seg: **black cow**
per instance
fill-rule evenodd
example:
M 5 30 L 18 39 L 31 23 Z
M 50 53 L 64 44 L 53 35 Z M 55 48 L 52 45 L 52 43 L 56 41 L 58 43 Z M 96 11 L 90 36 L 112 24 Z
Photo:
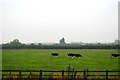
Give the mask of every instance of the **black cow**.
M 80 58 L 78 57 L 82 57 L 83 56 L 79 54 L 75 54 L 75 57 Z
M 111 56 L 116 57 L 120 56 L 120 54 L 111 54 Z
M 74 57 L 78 58 L 83 56 L 82 55 L 73 53 L 69 53 L 68 56 Z
M 70 53 L 67 55 L 73 57 L 75 54 L 74 53 Z
M 51 53 L 52 56 L 58 56 L 60 54 L 56 53 Z

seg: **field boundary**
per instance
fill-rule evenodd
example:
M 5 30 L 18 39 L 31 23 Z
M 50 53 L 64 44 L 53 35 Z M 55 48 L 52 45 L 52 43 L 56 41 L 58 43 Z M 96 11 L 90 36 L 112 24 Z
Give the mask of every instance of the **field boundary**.
M 118 79 L 119 80 L 120 78 L 120 71 L 111 71 L 107 70 L 103 71 L 91 71 L 87 70 L 79 71 L 74 71 L 74 68 L 73 70 L 69 70 L 67 71 L 63 70 L 59 71 L 55 71 L 49 70 L 51 71 L 43 70 L 2 70 L 2 80 L 6 79 L 6 78 L 10 79 L 15 78 L 23 79 L 24 78 L 30 78 L 28 79 L 35 78 L 40 79 L 40 80 L 44 78 L 54 78 L 52 79 L 57 78 L 62 78 L 64 80 L 63 78 L 66 78 L 64 79 L 68 78 L 78 80 L 78 78 L 86 79 L 89 78 L 104 78 L 105 80 L 109 80 L 109 78 L 116 78 L 116 80 Z

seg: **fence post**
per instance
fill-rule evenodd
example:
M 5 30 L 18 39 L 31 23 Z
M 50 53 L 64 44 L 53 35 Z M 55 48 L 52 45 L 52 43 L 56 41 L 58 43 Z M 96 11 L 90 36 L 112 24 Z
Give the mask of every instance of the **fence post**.
M 83 72 L 83 80 L 87 80 L 86 71 L 85 69 Z
M 19 72 L 19 79 L 21 79 L 22 78 L 21 73 L 21 69 Z
M 85 69 L 83 72 L 83 76 L 85 77 L 86 73 Z
M 62 78 L 64 78 L 64 70 L 62 70 Z
M 106 70 L 106 80 L 108 80 L 108 70 Z
M 29 80 L 30 79 L 32 78 L 32 71 L 30 70 Z
M 75 71 L 74 78 L 75 80 L 76 77 L 77 71 Z
M 39 76 L 40 80 L 42 80 L 42 70 L 40 70 L 40 75 Z

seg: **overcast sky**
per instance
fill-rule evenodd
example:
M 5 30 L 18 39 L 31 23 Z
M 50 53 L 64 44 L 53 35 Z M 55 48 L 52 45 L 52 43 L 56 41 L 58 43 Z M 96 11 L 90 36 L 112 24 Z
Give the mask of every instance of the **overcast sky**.
M 0 28 L 2 36 L 2 42 L 8 42 L 13 40 L 14 39 L 19 39 L 21 43 L 22 42 L 26 43 L 33 42 L 41 42 L 39 43 L 53 42 L 58 43 L 61 38 L 64 37 L 66 42 L 66 43 L 73 42 L 81 42 L 79 41 L 86 42 L 112 42 L 116 39 L 118 38 L 118 1 L 120 0 L 2 0 L 0 1 L 1 13 L 0 11 L 1 17 L 0 15 L 1 21 L 1 27 Z

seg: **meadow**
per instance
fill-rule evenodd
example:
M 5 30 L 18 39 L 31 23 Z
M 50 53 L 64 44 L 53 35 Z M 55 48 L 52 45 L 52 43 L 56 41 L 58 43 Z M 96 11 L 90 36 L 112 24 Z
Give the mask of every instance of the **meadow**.
M 118 58 L 115 58 L 111 57 L 112 52 L 113 53 L 117 53 L 117 50 L 111 49 L 112 50 L 94 49 L 4 49 L 2 52 L 2 69 L 5 70 L 41 70 L 67 70 L 68 66 L 70 66 L 76 70 L 86 70 L 84 69 L 93 70 L 118 70 Z M 76 58 L 67 57 L 67 54 L 71 52 L 76 53 L 83 55 L 82 56 L 82 57 L 78 59 Z M 52 57 L 51 54 L 52 52 L 56 52 L 60 54 L 59 55 L 58 57 Z

